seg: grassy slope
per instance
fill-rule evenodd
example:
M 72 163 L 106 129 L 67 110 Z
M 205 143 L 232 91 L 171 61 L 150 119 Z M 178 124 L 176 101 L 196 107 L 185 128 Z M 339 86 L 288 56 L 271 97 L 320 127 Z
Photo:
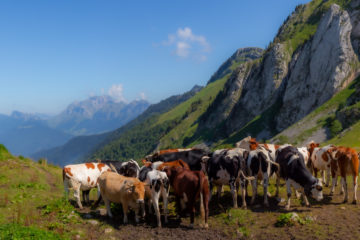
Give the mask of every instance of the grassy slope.
M 225 83 L 231 74 L 229 74 L 220 79 L 211 83 L 196 95 L 192 98 L 185 102 L 168 112 L 162 115 L 159 119 L 158 123 L 175 119 L 181 117 L 182 121 L 167 134 L 161 138 L 160 143 L 160 148 L 167 148 L 185 146 L 184 141 L 187 137 L 191 137 L 195 132 L 197 128 L 197 124 L 196 122 L 200 116 L 204 113 L 216 96 L 224 86 Z

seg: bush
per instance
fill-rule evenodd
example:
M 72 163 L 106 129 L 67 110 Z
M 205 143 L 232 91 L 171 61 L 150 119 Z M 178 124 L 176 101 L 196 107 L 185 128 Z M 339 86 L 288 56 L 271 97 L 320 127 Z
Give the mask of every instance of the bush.
M 329 127 L 331 135 L 333 137 L 342 131 L 343 127 L 342 129 L 342 125 L 340 121 L 336 119 L 332 121 L 330 125 L 330 129 Z
M 6 224 L 4 225 L 0 225 L 0 239 L 17 239 L 21 240 L 34 239 L 45 240 L 62 239 L 59 235 L 51 232 L 34 227 L 30 226 L 30 227 L 23 226 L 16 224 Z

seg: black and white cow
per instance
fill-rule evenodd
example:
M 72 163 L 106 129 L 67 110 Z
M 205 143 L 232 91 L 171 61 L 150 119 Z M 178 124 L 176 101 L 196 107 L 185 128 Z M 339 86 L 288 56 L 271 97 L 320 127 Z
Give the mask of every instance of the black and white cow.
M 288 199 L 287 200 L 286 209 L 289 210 L 290 208 L 291 186 L 293 186 L 295 190 L 299 190 L 303 195 L 306 206 L 310 206 L 308 200 L 306 196 L 310 196 L 314 198 L 318 201 L 321 201 L 323 198 L 322 187 L 322 183 L 312 175 L 306 167 L 304 161 L 302 154 L 298 150 L 297 148 L 290 146 L 283 148 L 278 150 L 276 156 L 276 162 L 280 165 L 280 169 L 277 173 L 278 176 L 277 181 L 277 191 L 276 195 L 278 196 L 279 181 L 279 177 L 283 178 L 286 182 L 287 194 Z
M 158 227 L 161 227 L 161 217 L 159 207 L 159 203 L 160 195 L 162 196 L 164 209 L 163 210 L 166 224 L 169 221 L 167 220 L 168 208 L 167 210 L 169 191 L 170 187 L 169 180 L 165 172 L 160 171 L 149 167 L 144 166 L 140 169 L 139 180 L 146 183 L 145 188 L 145 195 L 148 200 L 148 205 L 149 213 L 151 213 L 151 203 L 153 205 L 157 219 Z
M 229 185 L 230 187 L 233 200 L 234 208 L 238 208 L 237 200 L 239 184 L 241 184 L 242 192 L 242 207 L 246 207 L 245 194 L 245 180 L 251 180 L 244 175 L 244 171 L 246 171 L 245 162 L 248 156 L 249 151 L 239 148 L 233 149 L 225 149 L 217 150 L 213 153 L 211 157 L 203 157 L 203 161 L 206 161 L 208 177 L 210 185 L 210 192 L 212 193 L 213 186 L 216 185 L 217 187 L 217 194 L 219 199 L 221 193 L 222 185 Z
M 257 149 L 250 152 L 246 162 L 247 172 L 248 176 L 252 176 L 255 178 L 251 181 L 252 187 L 252 194 L 251 203 L 252 205 L 255 201 L 257 193 L 257 181 L 259 176 L 263 176 L 262 177 L 264 192 L 264 205 L 268 207 L 269 206 L 268 199 L 269 194 L 267 190 L 269 182 L 269 178 L 272 174 L 277 168 L 278 164 L 273 161 L 272 162 L 271 151 L 263 147 Z
M 154 162 L 158 161 L 167 162 L 173 161 L 181 159 L 182 160 L 188 164 L 191 170 L 195 171 L 199 171 L 203 168 L 202 167 L 201 161 L 204 156 L 209 156 L 210 152 L 206 150 L 202 149 L 194 148 L 190 148 L 186 149 L 172 149 L 162 150 L 155 153 L 151 155 L 146 156 L 145 159 L 147 161 Z

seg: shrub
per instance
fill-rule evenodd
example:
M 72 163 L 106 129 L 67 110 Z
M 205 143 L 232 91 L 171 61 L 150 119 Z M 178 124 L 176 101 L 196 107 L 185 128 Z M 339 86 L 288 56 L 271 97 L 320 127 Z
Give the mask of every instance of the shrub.
M 336 119 L 332 121 L 330 125 L 330 130 L 332 138 L 333 137 L 342 131 L 343 127 L 342 129 L 342 125 L 340 121 Z
M 284 214 L 280 214 L 278 218 L 276 223 L 275 224 L 276 227 L 293 226 L 296 223 L 293 220 L 293 213 L 282 213 Z

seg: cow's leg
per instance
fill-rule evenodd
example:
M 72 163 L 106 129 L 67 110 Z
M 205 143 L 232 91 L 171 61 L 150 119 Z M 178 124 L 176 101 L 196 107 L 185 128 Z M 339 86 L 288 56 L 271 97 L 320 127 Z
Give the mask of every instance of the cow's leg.
M 149 214 L 152 214 L 152 206 L 153 204 L 152 197 L 148 199 L 148 208 Z
M 254 204 L 256 198 L 257 192 L 257 175 L 256 175 L 254 180 L 251 180 L 252 188 L 252 196 L 250 204 L 252 204 L 250 205 Z
M 159 207 L 159 202 L 160 192 L 156 192 L 156 190 L 152 192 L 152 197 L 153 205 L 157 219 L 157 223 L 158 227 L 161 227 L 161 217 Z
M 247 206 L 246 203 L 246 185 L 245 181 L 247 180 L 243 179 L 245 180 L 241 180 L 241 186 L 242 202 L 242 208 L 245 208 L 245 210 Z
M 192 202 L 191 200 L 191 204 L 189 201 L 188 205 L 188 209 L 190 210 L 190 227 L 192 228 L 194 227 L 194 223 L 195 207 L 195 200 L 194 198 Z
M 337 175 L 336 173 L 332 173 L 332 185 L 330 193 L 330 195 L 331 197 L 334 193 L 337 182 Z
M 291 185 L 289 180 L 286 180 L 287 197 L 287 203 L 285 207 L 286 210 L 290 210 L 290 206 L 291 190 Z
M 344 176 L 342 176 L 341 180 L 344 190 L 344 198 L 343 203 L 346 203 L 348 200 L 348 193 L 346 179 L 346 174 L 344 178 Z
M 80 197 L 80 193 L 81 189 L 80 191 L 81 184 L 79 182 L 72 180 L 71 183 L 72 181 L 71 186 L 72 184 L 74 192 L 74 196 L 80 209 L 84 209 L 83 208 Z
M 321 173 L 323 185 L 324 183 L 327 188 L 329 186 L 327 185 L 326 184 L 325 175 L 325 171 L 327 170 L 322 170 Z
M 103 197 L 104 202 L 106 207 L 107 213 L 107 214 L 111 219 L 113 216 L 111 212 L 110 202 L 107 198 Z
M 124 224 L 127 224 L 128 223 L 128 219 L 127 215 L 128 211 L 128 206 L 126 202 L 123 202 L 122 204 L 123 212 L 123 216 L 124 214 L 123 220 Z
M 280 176 L 277 175 L 276 178 L 276 193 L 275 195 L 278 199 L 279 195 L 279 191 L 280 181 Z
M 140 211 L 141 207 L 137 206 L 134 210 L 135 210 L 135 222 L 138 223 L 139 223 L 139 219 Z
M 168 194 L 167 190 L 163 188 L 162 191 L 163 206 L 163 210 L 165 221 L 165 223 L 168 223 L 167 214 L 168 216 Z
M 264 173 L 263 174 L 263 184 L 264 200 L 264 205 L 267 207 L 269 207 L 268 196 L 268 189 L 269 177 L 267 172 L 266 172 Z
M 233 204 L 234 208 L 237 208 L 238 207 L 237 202 L 237 193 L 235 184 L 236 184 L 234 179 L 231 179 L 229 183 L 230 187 L 233 200 Z
M 330 169 L 329 168 L 325 170 L 326 172 L 326 182 L 325 186 L 328 187 L 329 187 L 330 179 Z
M 351 203 L 356 204 L 357 204 L 357 193 L 356 195 L 357 191 L 358 183 L 357 185 L 358 176 L 357 174 L 353 176 L 353 181 L 354 191 L 353 202 Z
M 209 178 L 208 182 L 209 180 L 209 185 L 210 197 L 209 201 L 212 199 L 213 195 L 213 186 L 214 186 L 211 178 Z
M 217 199 L 220 199 L 222 191 L 222 185 L 217 185 Z
M 305 196 L 305 192 L 303 188 L 301 190 L 301 195 L 303 196 L 303 200 L 306 206 L 309 207 L 310 205 L 306 195 Z

